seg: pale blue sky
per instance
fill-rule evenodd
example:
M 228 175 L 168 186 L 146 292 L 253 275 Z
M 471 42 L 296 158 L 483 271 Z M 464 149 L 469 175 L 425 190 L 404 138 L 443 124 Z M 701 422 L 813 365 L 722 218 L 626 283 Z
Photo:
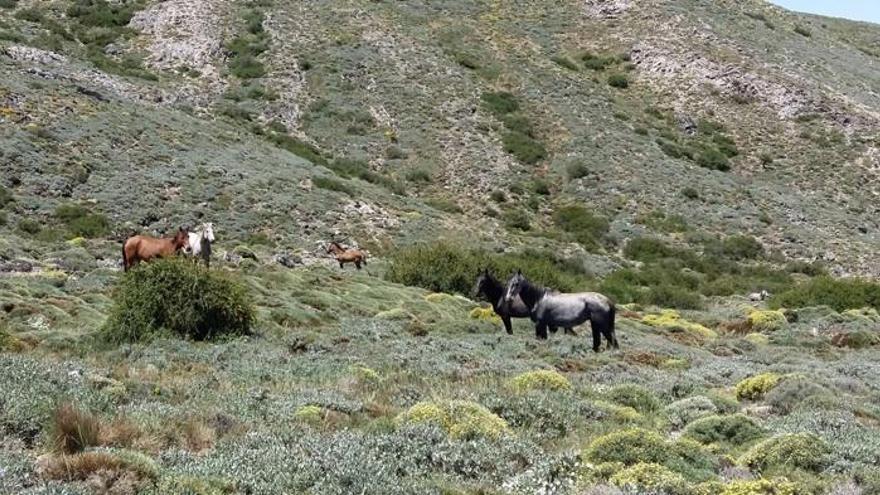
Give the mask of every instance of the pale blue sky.
M 791 10 L 840 17 L 857 20 L 868 21 L 880 24 L 880 1 L 876 0 L 771 0 L 771 2 Z

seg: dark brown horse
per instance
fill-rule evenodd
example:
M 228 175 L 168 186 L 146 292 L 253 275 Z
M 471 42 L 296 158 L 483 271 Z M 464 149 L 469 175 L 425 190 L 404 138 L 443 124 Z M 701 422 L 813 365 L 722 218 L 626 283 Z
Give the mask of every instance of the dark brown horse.
M 127 271 L 132 267 L 142 261 L 148 261 L 157 257 L 166 257 L 177 253 L 188 245 L 188 230 L 181 227 L 173 238 L 156 238 L 144 235 L 136 235 L 129 238 L 124 242 L 122 251 L 123 255 L 123 262 L 124 270 Z
M 332 253 L 342 269 L 345 263 L 354 263 L 357 269 L 361 269 L 361 265 L 367 265 L 366 255 L 361 250 L 352 248 L 345 248 L 336 241 L 330 243 L 327 249 L 327 253 Z

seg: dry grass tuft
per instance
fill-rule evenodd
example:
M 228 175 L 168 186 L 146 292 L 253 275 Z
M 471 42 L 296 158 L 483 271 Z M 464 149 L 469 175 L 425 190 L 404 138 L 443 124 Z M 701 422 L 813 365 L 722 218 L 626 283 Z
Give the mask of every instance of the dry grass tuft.
M 68 454 L 78 453 L 91 446 L 98 446 L 101 427 L 100 419 L 86 411 L 81 410 L 69 403 L 64 403 L 54 412 L 51 428 L 51 440 L 53 449 L 57 452 Z

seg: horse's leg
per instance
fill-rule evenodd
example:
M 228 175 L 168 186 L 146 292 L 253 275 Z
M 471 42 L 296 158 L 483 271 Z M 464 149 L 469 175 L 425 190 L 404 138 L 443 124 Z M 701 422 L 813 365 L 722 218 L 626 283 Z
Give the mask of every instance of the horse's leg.
M 548 327 L 546 323 L 540 321 L 536 323 L 536 337 L 540 340 L 546 340 L 548 337 L 548 332 L 547 334 Z
M 576 336 L 578 335 L 574 330 L 572 327 L 566 327 L 565 329 L 565 333 L 568 335 Z
M 601 339 L 601 334 L 599 329 L 595 326 L 591 324 L 593 341 L 593 350 L 598 353 L 600 349 Z
M 339 261 L 339 265 L 341 269 L 344 269 L 344 263 L 343 261 Z
M 557 330 L 558 332 L 558 327 L 554 326 L 548 326 L 549 332 L 553 334 L 556 334 Z
M 513 334 L 512 329 L 512 325 L 511 320 L 509 316 L 501 316 L 502 321 L 506 330 L 507 334 L 511 335 Z
M 355 261 L 355 265 L 357 270 L 360 270 L 361 268 L 361 262 L 359 261 Z

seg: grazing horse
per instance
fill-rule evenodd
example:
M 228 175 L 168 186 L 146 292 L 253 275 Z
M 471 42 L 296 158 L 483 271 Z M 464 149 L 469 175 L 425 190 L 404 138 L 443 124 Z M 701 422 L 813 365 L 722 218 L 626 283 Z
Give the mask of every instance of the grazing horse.
M 123 243 L 122 253 L 124 270 L 127 271 L 132 267 L 142 261 L 148 261 L 157 257 L 164 257 L 172 255 L 185 248 L 188 243 L 188 231 L 181 227 L 173 238 L 156 238 L 144 235 L 136 235 L 129 238 Z
M 472 294 L 473 298 L 484 296 L 492 305 L 494 311 L 501 319 L 508 334 L 513 334 L 512 329 L 511 318 L 523 318 L 530 317 L 531 312 L 519 297 L 515 298 L 511 304 L 506 304 L 504 297 L 505 289 L 504 285 L 490 274 L 489 269 L 484 269 L 477 278 Z M 572 335 L 577 335 L 571 327 L 565 327 L 565 333 Z M 550 330 L 553 334 L 557 331 L 557 327 L 551 325 Z
M 344 263 L 354 263 L 357 269 L 360 270 L 362 264 L 367 265 L 366 255 L 360 249 L 350 248 L 346 249 L 337 242 L 336 241 L 330 243 L 327 249 L 327 253 L 332 253 L 339 264 L 340 268 L 344 268 Z
M 598 353 L 601 342 L 601 336 L 604 335 L 609 346 L 619 348 L 614 330 L 615 304 L 602 294 L 592 292 L 574 293 L 561 293 L 530 283 L 519 270 L 508 282 L 504 299 L 509 303 L 520 297 L 531 312 L 531 319 L 535 322 L 537 339 L 547 339 L 547 326 L 577 326 L 589 320 L 591 323 L 593 339 L 593 350 Z
M 188 247 L 185 251 L 195 259 L 203 258 L 206 268 L 209 268 L 211 254 L 212 250 L 211 248 L 215 238 L 213 228 L 213 223 L 203 223 L 200 231 L 188 233 Z

